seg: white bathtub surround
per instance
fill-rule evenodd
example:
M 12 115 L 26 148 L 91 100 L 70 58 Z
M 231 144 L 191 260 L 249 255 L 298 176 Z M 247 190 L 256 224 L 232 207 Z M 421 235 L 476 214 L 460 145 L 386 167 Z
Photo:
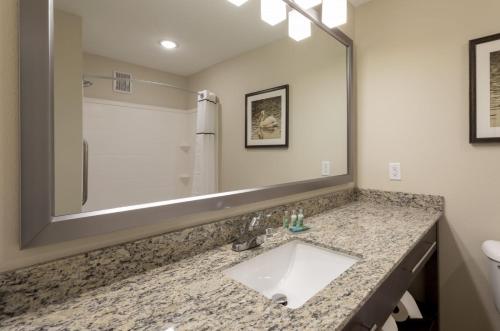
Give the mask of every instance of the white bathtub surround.
M 198 108 L 197 112 L 195 148 L 194 165 L 192 191 L 193 195 L 204 195 L 218 192 L 218 134 L 217 130 L 218 116 L 218 104 L 216 95 L 208 91 L 200 91 L 198 97 Z
M 90 211 L 171 199 L 189 196 L 191 192 L 191 182 L 183 177 L 192 173 L 193 165 L 192 153 L 180 147 L 194 143 L 194 127 L 195 111 L 175 109 L 119 102 L 101 99 L 84 98 L 83 111 L 83 134 L 89 145 L 88 200 L 82 211 Z

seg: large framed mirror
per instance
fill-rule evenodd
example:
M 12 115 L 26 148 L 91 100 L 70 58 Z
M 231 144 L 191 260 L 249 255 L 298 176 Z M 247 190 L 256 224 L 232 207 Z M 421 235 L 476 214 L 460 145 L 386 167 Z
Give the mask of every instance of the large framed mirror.
M 285 0 L 287 13 L 310 22 L 310 30 L 289 31 L 286 18 L 279 23 L 270 18 L 272 25 L 262 19 L 260 1 L 250 0 L 240 7 L 226 0 L 145 0 L 140 2 L 129 0 L 21 0 L 21 67 L 22 197 L 21 248 L 101 234 L 126 228 L 170 221 L 179 216 L 222 209 L 351 182 L 353 178 L 352 137 L 352 41 L 338 29 L 330 29 L 320 22 L 317 9 L 304 10 L 291 0 Z

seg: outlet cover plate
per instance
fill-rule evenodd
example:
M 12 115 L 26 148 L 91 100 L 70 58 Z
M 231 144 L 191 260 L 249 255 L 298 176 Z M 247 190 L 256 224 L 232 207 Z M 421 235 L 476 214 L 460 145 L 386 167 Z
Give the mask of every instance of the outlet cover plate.
M 401 181 L 401 167 L 400 163 L 391 163 L 393 162 L 389 163 L 389 179 L 393 181 Z
M 321 166 L 322 166 L 321 171 L 321 175 L 324 176 L 331 176 L 331 162 L 329 161 L 322 161 Z

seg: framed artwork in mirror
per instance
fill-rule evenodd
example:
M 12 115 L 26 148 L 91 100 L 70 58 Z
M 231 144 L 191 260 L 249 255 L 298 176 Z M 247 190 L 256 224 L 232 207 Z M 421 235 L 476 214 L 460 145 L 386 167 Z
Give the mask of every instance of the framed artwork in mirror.
M 245 111 L 245 144 L 246 148 L 251 148 L 288 147 L 288 135 L 289 97 L 289 85 L 285 85 L 247 94 L 245 97 L 246 102 Z
M 500 33 L 470 41 L 470 139 L 470 143 L 496 142 L 500 142 Z

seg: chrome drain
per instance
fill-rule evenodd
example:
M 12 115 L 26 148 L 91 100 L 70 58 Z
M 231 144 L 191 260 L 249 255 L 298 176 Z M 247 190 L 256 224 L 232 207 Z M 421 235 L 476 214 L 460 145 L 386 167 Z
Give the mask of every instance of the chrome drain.
M 286 295 L 279 293 L 275 294 L 271 297 L 272 302 L 283 305 L 283 306 L 287 306 L 288 302 Z

